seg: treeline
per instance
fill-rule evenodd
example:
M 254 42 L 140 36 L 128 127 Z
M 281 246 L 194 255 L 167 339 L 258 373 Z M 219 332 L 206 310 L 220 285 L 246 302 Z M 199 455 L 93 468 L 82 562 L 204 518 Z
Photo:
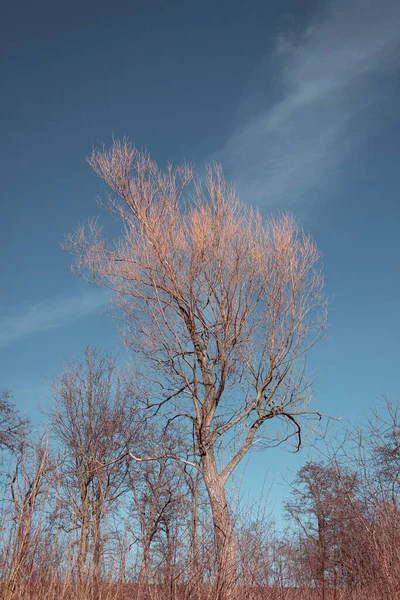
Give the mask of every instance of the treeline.
M 213 599 L 217 597 L 217 549 L 209 502 L 201 476 L 191 463 L 193 436 L 177 418 L 171 423 L 158 406 L 151 412 L 138 383 L 120 371 L 112 357 L 87 347 L 83 361 L 69 362 L 53 381 L 51 398 L 46 403 L 40 437 L 14 409 L 11 394 L 3 392 L 0 402 L 0 443 L 2 447 L 0 573 L 3 600 L 48 599 L 67 600 Z M 306 463 L 298 473 L 285 507 L 286 528 L 277 530 L 262 498 L 259 506 L 246 507 L 239 500 L 239 491 L 232 486 L 229 491 L 235 532 L 237 569 L 236 597 L 252 599 L 398 599 L 400 592 L 400 428 L 397 405 L 387 402 L 361 427 L 348 431 L 327 449 L 323 460 Z

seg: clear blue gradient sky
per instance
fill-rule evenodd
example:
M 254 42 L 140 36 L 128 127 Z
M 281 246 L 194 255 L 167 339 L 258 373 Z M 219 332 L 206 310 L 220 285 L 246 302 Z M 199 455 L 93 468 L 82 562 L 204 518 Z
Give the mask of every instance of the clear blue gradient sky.
M 101 187 L 83 159 L 95 144 L 108 143 L 112 136 L 128 135 L 138 146 L 147 146 L 158 162 L 190 160 L 202 165 L 209 160 L 220 160 L 246 202 L 258 205 L 265 215 L 278 209 L 291 209 L 315 238 L 324 256 L 327 293 L 331 299 L 330 340 L 321 342 L 308 363 L 317 378 L 314 406 L 323 412 L 353 420 L 363 417 L 383 393 L 397 397 L 400 391 L 399 358 L 400 328 L 399 307 L 400 207 L 399 200 L 400 128 L 400 4 L 395 0 L 336 0 L 316 2 L 290 0 L 283 2 L 220 0 L 197 2 L 128 1 L 34 2 L 3 3 L 0 25 L 1 103 L 1 205 L 0 386 L 14 389 L 16 404 L 37 422 L 41 419 L 36 407 L 48 391 L 48 381 L 66 359 L 81 354 L 85 341 L 116 351 L 126 360 L 114 321 L 103 314 L 108 308 L 105 294 L 69 274 L 70 257 L 62 252 L 60 242 L 79 222 L 100 212 L 95 201 Z M 297 468 L 307 454 L 296 457 L 274 451 L 252 457 L 245 480 L 255 487 L 267 471 L 278 480 L 284 467 Z

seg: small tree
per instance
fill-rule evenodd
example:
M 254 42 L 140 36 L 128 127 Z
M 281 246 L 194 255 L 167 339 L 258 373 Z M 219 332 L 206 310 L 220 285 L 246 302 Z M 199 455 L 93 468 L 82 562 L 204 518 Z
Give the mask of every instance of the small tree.
M 301 416 L 310 414 L 308 404 L 310 393 L 302 362 L 308 349 L 321 337 L 326 321 L 326 303 L 322 292 L 323 280 L 318 249 L 288 213 L 263 222 L 259 213 L 241 204 L 233 187 L 226 182 L 219 166 L 209 168 L 204 182 L 186 165 L 161 171 L 146 153 L 140 152 L 126 142 L 115 141 L 111 150 L 95 151 L 89 161 L 93 169 L 108 185 L 108 208 L 122 220 L 121 238 L 109 246 L 101 237 L 101 229 L 94 223 L 81 227 L 67 239 L 66 248 L 76 255 L 78 271 L 96 284 L 105 285 L 114 291 L 125 327 L 124 341 L 141 361 L 137 366 L 148 384 L 149 405 L 187 420 L 193 428 L 196 449 L 191 463 L 201 471 L 210 499 L 218 551 L 218 596 L 233 599 L 236 579 L 236 547 L 225 487 L 231 474 L 254 443 L 262 425 L 274 418 L 285 422 L 292 428 L 285 437 L 296 435 L 299 447 L 301 442 Z M 224 447 L 228 460 L 218 467 L 217 447 Z
M 164 565 L 166 574 L 171 573 L 171 539 L 168 535 L 172 527 L 172 521 L 179 522 L 178 513 L 182 513 L 184 502 L 182 490 L 181 472 L 176 463 L 167 458 L 162 458 L 163 454 L 169 454 L 174 444 L 174 439 L 158 427 L 146 426 L 146 437 L 141 446 L 142 453 L 151 454 L 156 449 L 161 458 L 156 461 L 139 462 L 136 469 L 131 467 L 128 476 L 129 485 L 133 499 L 132 506 L 132 514 L 137 522 L 137 532 L 136 537 L 141 548 L 141 557 L 138 575 L 138 597 L 140 597 L 146 584 L 150 584 L 157 580 L 155 573 L 153 557 L 151 551 L 158 539 L 162 538 L 160 545 L 163 549 L 161 561 Z
M 356 582 L 360 588 L 379 591 L 382 597 L 398 597 L 400 590 L 400 439 L 399 401 L 394 402 L 387 399 L 379 404 L 370 419 L 349 432 L 350 446 L 348 450 L 344 447 L 342 451 L 347 461 L 358 474 L 359 480 L 358 503 L 352 509 L 355 516 L 352 535 L 353 540 L 348 540 L 348 563 L 352 564 Z
M 346 472 L 343 466 L 340 470 L 334 465 L 315 462 L 308 462 L 299 471 L 292 492 L 292 500 L 286 504 L 286 509 L 298 525 L 304 538 L 304 553 L 302 559 L 303 563 L 307 565 L 311 578 L 319 587 L 322 600 L 324 600 L 327 587 L 337 587 L 339 574 L 338 569 L 342 562 L 346 541 L 346 532 L 353 529 L 354 510 L 356 506 L 355 497 L 357 490 L 357 478 L 355 474 Z
M 400 508 L 400 401 L 394 402 L 387 398 L 383 403 L 380 404 L 375 412 L 373 419 L 370 419 L 367 429 L 367 445 L 371 453 L 372 462 L 372 466 L 375 476 L 375 480 L 376 496 L 381 496 L 383 501 L 388 501 Z
M 16 452 L 14 469 L 9 475 L 9 489 L 11 497 L 7 518 L 8 537 L 5 552 L 4 594 L 3 599 L 10 600 L 15 597 L 16 589 L 27 590 L 34 568 L 35 556 L 41 533 L 43 509 L 48 498 L 46 493 L 46 479 L 52 469 L 48 459 L 48 449 L 46 440 L 42 439 L 37 443 L 26 442 L 20 445 L 18 452 Z
M 20 415 L 14 405 L 11 401 L 13 397 L 11 390 L 0 390 L 0 449 L 6 449 L 13 451 L 18 448 L 26 435 L 27 432 L 28 420 Z
M 62 449 L 62 459 L 59 464 L 60 486 L 59 509 L 66 517 L 68 527 L 78 530 L 78 549 L 77 566 L 79 583 L 83 585 L 86 579 L 86 566 L 90 546 L 94 580 L 99 581 L 102 553 L 102 527 L 107 511 L 126 488 L 127 463 L 117 460 L 127 449 L 133 447 L 137 430 L 135 426 L 135 412 L 129 404 L 126 387 L 119 381 L 115 361 L 110 357 L 93 348 L 86 347 L 84 361 L 74 361 L 67 363 L 61 373 L 54 378 L 52 402 L 47 411 L 53 434 Z

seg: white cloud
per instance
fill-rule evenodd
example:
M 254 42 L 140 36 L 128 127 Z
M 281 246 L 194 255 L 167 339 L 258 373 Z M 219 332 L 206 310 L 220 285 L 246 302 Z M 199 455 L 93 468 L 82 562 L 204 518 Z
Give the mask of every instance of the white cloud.
M 81 318 L 100 311 L 104 308 L 108 301 L 108 294 L 103 290 L 92 288 L 75 295 L 54 298 L 31 305 L 23 312 L 19 314 L 0 318 L 0 348 L 5 347 L 25 337 L 69 324 Z
M 296 41 L 292 33 L 278 36 L 271 69 L 279 75 L 281 94 L 279 100 L 272 104 L 266 98 L 266 109 L 250 117 L 232 132 L 218 158 L 225 164 L 247 200 L 262 205 L 304 201 L 330 171 L 352 151 L 357 143 L 357 136 L 350 129 L 353 120 L 366 108 L 370 110 L 381 98 L 377 76 L 394 73 L 399 66 L 400 50 L 400 4 L 395 0 L 332 0 L 324 6 L 324 11 Z M 251 115 L 252 106 L 245 106 L 246 112 Z

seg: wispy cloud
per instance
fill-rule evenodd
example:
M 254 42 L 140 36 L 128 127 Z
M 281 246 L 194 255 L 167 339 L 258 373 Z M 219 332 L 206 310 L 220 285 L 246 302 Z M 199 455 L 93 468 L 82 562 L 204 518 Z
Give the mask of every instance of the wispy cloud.
M 104 308 L 108 301 L 108 294 L 103 290 L 93 288 L 74 295 L 53 298 L 29 306 L 22 313 L 0 318 L 0 348 L 5 347 L 26 337 L 58 327 L 64 326 L 73 322 L 81 318 L 100 311 Z
M 225 164 L 247 199 L 262 205 L 279 203 L 283 200 L 287 204 L 306 199 L 326 175 L 354 149 L 359 138 L 351 128 L 355 119 L 365 112 L 366 120 L 382 98 L 377 77 L 392 75 L 399 68 L 400 48 L 400 3 L 396 0 L 330 0 L 306 31 L 296 37 L 294 33 L 281 34 L 277 40 L 271 68 L 279 76 L 280 98 L 272 104 L 266 97 L 265 110 L 251 116 L 252 106 L 245 107 L 250 117 L 233 131 L 219 157 Z

